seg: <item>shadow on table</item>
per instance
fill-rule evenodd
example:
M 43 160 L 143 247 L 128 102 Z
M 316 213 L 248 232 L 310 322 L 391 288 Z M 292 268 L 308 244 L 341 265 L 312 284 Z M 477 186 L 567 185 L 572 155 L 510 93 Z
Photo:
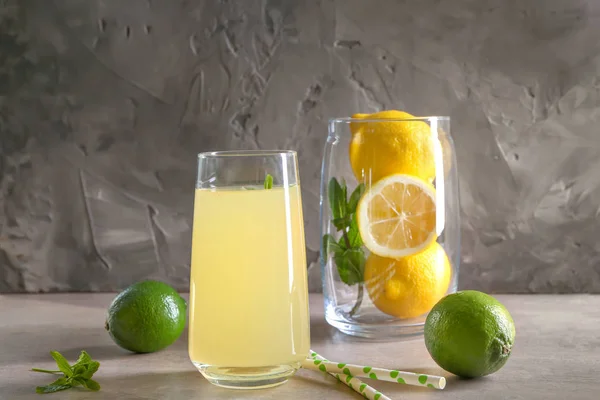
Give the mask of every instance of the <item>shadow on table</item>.
M 116 344 L 109 345 L 87 346 L 84 348 L 77 347 L 71 348 L 65 348 L 61 350 L 58 350 L 64 357 L 73 362 L 78 358 L 82 350 L 84 350 L 91 355 L 94 360 L 103 361 L 131 356 L 135 354 L 120 348 Z
M 389 394 L 400 391 L 403 393 L 415 393 L 420 392 L 422 393 L 429 392 L 434 395 L 444 396 L 444 392 L 451 392 L 469 390 L 476 390 L 485 388 L 487 378 L 466 379 L 445 373 L 441 375 L 446 377 L 446 387 L 442 390 L 437 390 L 419 386 L 405 385 L 400 385 L 393 382 L 377 381 L 361 378 L 366 383 L 376 388 L 383 393 Z M 436 375 L 440 375 L 440 371 L 433 368 L 412 368 L 406 367 L 401 370 Z M 394 399 L 396 395 L 390 395 Z
M 59 351 L 69 360 L 76 360 L 79 356 L 81 350 L 86 350 L 92 357 L 94 359 L 99 361 L 121 359 L 129 357 L 148 357 L 154 354 L 161 354 L 159 353 L 154 353 L 140 354 L 131 352 L 121 348 L 117 345 L 109 338 L 110 343 L 99 345 L 84 346 L 84 348 L 78 347 L 66 347 Z M 177 341 L 168 347 L 166 349 L 187 352 L 187 347 L 188 337 L 187 330 L 185 330 Z M 102 330 L 102 335 L 109 337 L 108 333 Z
M 366 338 L 348 335 L 341 332 L 327 323 L 327 322 L 323 317 L 311 316 L 311 344 L 317 344 L 322 342 L 339 343 L 358 343 L 362 342 L 367 343 L 384 343 L 399 342 L 422 341 L 424 337 L 421 335 L 409 336 L 405 338 L 386 338 L 382 339 L 372 338 Z
M 140 394 L 139 399 L 156 399 L 173 400 L 188 399 L 192 400 L 199 399 L 226 399 L 230 400 L 241 399 L 258 399 L 262 398 L 260 391 L 252 390 L 243 391 L 220 388 L 211 384 L 196 370 L 160 373 L 145 373 L 137 375 L 128 373 L 121 377 L 109 377 L 105 378 L 97 377 L 102 387 L 102 391 L 107 396 L 113 395 L 115 399 L 129 399 L 130 395 Z M 133 400 L 139 397 L 132 397 Z
M 310 320 L 311 340 L 311 344 L 319 343 L 327 341 L 331 341 L 331 338 L 336 334 L 337 330 L 328 324 L 324 318 L 318 318 L 312 315 Z
M 58 351 L 66 357 L 69 361 L 74 362 L 82 350 L 87 351 L 93 359 L 100 361 L 122 359 L 137 355 L 117 346 L 103 327 L 85 328 L 74 329 L 60 326 L 42 326 L 34 332 L 17 329 L 7 332 L 3 339 L 2 347 L 14 349 L 0 358 L 0 365 L 10 365 L 14 363 L 21 363 L 25 361 L 35 367 L 37 363 L 53 363 L 52 359 L 49 353 L 52 349 Z M 187 334 L 183 334 L 181 338 L 169 348 L 186 348 Z
M 79 387 L 60 392 L 48 398 L 87 400 L 119 399 L 124 400 L 143 400 L 158 399 L 169 400 L 219 398 L 229 398 L 226 393 L 219 396 L 212 395 L 217 390 L 225 391 L 224 389 L 214 388 L 196 371 L 180 371 L 165 373 L 145 373 L 136 375 L 134 371 L 128 371 L 117 377 L 102 376 L 102 369 L 93 377 L 101 386 L 100 392 L 93 392 Z M 35 393 L 35 386 L 51 382 L 53 377 L 43 376 L 41 375 L 30 383 L 13 383 L 3 386 L 0 397 L 2 399 L 35 399 L 39 395 Z M 10 397 L 3 397 L 3 395 L 10 395 Z
M 135 371 L 129 371 L 121 376 L 105 377 L 98 376 L 98 380 L 103 384 L 103 388 L 109 388 L 122 389 L 126 387 L 131 387 L 144 392 L 154 393 L 151 389 L 159 390 L 164 389 L 172 389 L 179 386 L 211 386 L 196 369 L 189 369 L 184 371 L 162 372 L 154 372 L 135 374 Z
M 466 388 L 477 390 L 479 388 L 483 388 L 491 378 L 487 376 L 474 379 L 463 378 L 453 375 L 449 375 L 451 376 L 446 376 L 446 386 L 444 390 L 446 392 L 450 392 L 459 390 L 464 391 L 465 387 Z
M 346 385 L 340 382 L 334 377 L 330 375 L 326 374 L 322 374 L 319 372 L 315 372 L 309 376 L 304 376 L 297 373 L 295 376 L 290 379 L 290 383 L 293 383 L 293 381 L 302 382 L 307 385 L 321 388 L 325 391 L 326 390 L 332 390 L 333 386 L 338 392 L 344 392 L 351 396 L 355 391 Z
M 387 395 L 392 398 L 399 398 L 405 394 L 411 394 L 411 393 L 428 396 L 438 396 L 443 397 L 446 391 L 464 390 L 465 385 L 469 385 L 474 384 L 474 381 L 466 380 L 453 376 L 447 378 L 447 385 L 445 390 L 437 390 L 419 386 L 405 385 L 401 385 L 396 383 L 369 379 L 367 378 L 359 378 L 362 382 Z M 313 375 L 308 372 L 304 372 L 303 376 L 298 374 L 292 379 L 302 381 L 312 386 L 318 385 L 328 390 L 332 390 L 332 384 L 335 385 L 335 391 L 347 393 L 349 400 L 352 395 L 356 395 L 353 389 L 341 382 L 337 382 L 337 379 L 329 375 L 316 373 Z M 435 374 L 439 374 L 439 370 L 424 368 L 405 368 L 408 370 L 425 373 Z

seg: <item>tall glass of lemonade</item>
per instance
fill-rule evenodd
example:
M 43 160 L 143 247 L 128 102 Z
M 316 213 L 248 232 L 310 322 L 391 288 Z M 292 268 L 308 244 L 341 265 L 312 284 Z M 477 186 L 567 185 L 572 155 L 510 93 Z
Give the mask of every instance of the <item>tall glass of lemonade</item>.
M 196 184 L 193 229 L 190 290 L 189 357 L 194 365 L 212 384 L 232 388 L 259 388 L 273 386 L 283 383 L 299 368 L 299 362 L 308 356 L 310 346 L 307 277 L 302 208 L 296 153 L 292 151 L 239 151 L 202 153 L 198 157 L 198 176 Z

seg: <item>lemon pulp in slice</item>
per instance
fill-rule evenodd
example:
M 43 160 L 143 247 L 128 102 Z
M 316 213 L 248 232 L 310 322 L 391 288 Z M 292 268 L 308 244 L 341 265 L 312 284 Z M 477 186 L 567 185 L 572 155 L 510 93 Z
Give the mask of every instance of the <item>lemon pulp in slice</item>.
M 395 174 L 382 179 L 370 188 L 363 196 L 358 205 L 357 212 L 359 230 L 365 246 L 373 253 L 382 257 L 397 258 L 408 256 L 420 252 L 436 239 L 436 203 L 435 188 L 429 183 L 413 176 L 402 174 Z

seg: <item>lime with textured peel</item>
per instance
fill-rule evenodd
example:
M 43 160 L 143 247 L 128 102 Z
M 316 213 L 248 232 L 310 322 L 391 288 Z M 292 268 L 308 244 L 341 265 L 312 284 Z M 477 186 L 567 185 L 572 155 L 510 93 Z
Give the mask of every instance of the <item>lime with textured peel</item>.
M 113 301 L 108 310 L 105 327 L 116 344 L 123 348 L 136 353 L 149 353 L 158 351 L 167 347 L 177 340 L 185 328 L 186 316 L 186 301 L 170 286 L 161 282 L 148 280 L 136 283 L 123 290 Z
M 439 301 L 429 313 L 425 323 L 424 332 L 425 343 L 428 351 L 436 363 L 445 370 L 461 377 L 470 378 L 484 376 L 495 372 L 505 365 L 511 353 L 515 337 L 515 328 L 513 320 L 507 309 L 493 297 L 478 291 L 467 290 L 448 295 Z

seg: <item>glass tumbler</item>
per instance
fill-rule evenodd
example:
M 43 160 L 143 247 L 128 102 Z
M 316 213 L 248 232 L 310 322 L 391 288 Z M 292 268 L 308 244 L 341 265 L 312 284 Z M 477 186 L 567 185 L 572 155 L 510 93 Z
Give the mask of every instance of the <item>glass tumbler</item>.
M 240 151 L 203 153 L 198 155 L 198 171 L 195 195 L 190 286 L 189 355 L 192 362 L 211 383 L 228 388 L 262 388 L 282 384 L 299 368 L 300 362 L 307 357 L 310 348 L 307 273 L 302 208 L 296 153 L 292 151 Z
M 456 160 L 448 117 L 417 117 L 409 119 L 370 119 L 366 118 L 339 118 L 330 120 L 322 167 L 321 190 L 321 260 L 326 321 L 348 335 L 382 339 L 422 334 L 426 315 L 443 296 L 456 291 L 460 250 L 460 217 Z

